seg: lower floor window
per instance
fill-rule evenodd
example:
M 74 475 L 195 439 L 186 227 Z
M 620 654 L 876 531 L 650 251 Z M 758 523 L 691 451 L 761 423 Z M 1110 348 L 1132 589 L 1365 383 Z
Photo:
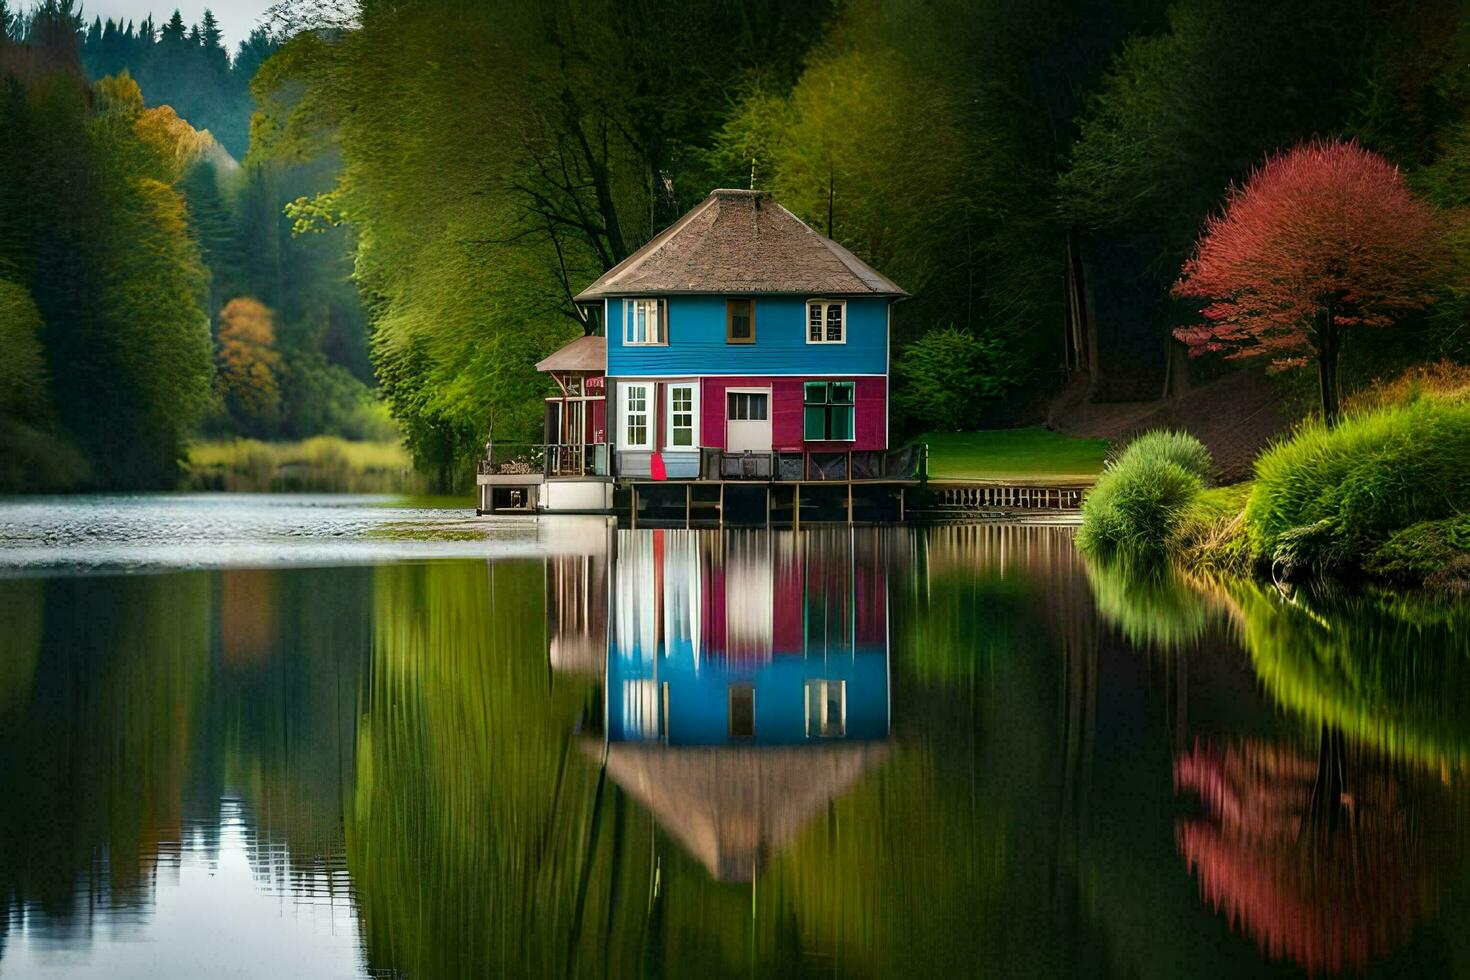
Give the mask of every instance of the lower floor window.
M 695 406 L 697 390 L 693 384 L 676 384 L 669 387 L 669 448 L 689 448 L 695 445 L 694 431 L 696 410 Z
M 769 404 L 769 394 L 765 392 L 755 392 L 736 391 L 728 393 L 728 407 L 727 418 L 731 421 L 764 421 L 768 420 Z
M 648 449 L 651 444 L 649 401 L 648 384 L 625 384 L 622 388 L 623 399 L 624 429 L 624 448 L 633 449 Z
M 807 441 L 854 441 L 854 383 L 850 381 L 807 381 L 804 386 L 803 438 Z

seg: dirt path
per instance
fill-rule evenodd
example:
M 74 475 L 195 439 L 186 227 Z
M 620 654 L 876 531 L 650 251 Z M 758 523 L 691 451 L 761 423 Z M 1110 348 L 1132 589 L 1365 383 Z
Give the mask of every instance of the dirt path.
M 1227 483 L 1250 477 L 1252 461 L 1267 444 L 1297 421 L 1297 416 L 1283 400 L 1280 392 L 1261 371 L 1245 371 L 1208 383 L 1169 400 L 1123 403 L 1083 403 L 1065 393 L 1058 399 L 1048 420 L 1049 426 L 1069 435 L 1124 441 L 1141 432 L 1157 428 L 1184 429 L 1194 434 L 1208 447 L 1215 458 L 1218 478 Z

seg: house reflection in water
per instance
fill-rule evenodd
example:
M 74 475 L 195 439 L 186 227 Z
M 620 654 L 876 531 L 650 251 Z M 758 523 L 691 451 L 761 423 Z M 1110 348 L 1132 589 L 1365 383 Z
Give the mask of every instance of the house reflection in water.
M 588 749 L 605 754 L 608 773 L 719 879 L 749 880 L 777 849 L 884 757 L 889 729 L 888 606 L 880 534 L 843 531 L 827 533 L 614 531 L 607 635 L 605 741 Z M 551 639 L 568 649 L 570 641 L 554 626 Z

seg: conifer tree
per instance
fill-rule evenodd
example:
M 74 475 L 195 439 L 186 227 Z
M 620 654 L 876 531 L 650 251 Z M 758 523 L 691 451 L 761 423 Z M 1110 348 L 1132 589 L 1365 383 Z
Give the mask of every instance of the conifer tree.
M 187 29 L 180 12 L 177 8 L 161 30 L 160 39 L 165 43 L 181 43 L 185 41 Z
M 211 10 L 206 7 L 199 28 L 201 42 L 207 49 L 222 48 L 222 33 L 215 16 Z

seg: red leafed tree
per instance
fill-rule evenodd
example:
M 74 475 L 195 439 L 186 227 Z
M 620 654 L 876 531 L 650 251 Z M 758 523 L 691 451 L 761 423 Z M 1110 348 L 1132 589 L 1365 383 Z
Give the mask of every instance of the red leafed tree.
M 1324 419 L 1334 423 L 1339 407 L 1338 362 L 1343 328 L 1354 326 L 1386 326 L 1399 314 L 1425 305 L 1445 273 L 1446 259 L 1436 214 L 1413 196 L 1394 164 L 1350 141 L 1311 141 L 1269 159 L 1245 184 L 1230 191 L 1223 213 L 1208 220 L 1193 257 L 1187 261 L 1174 288 L 1175 296 L 1205 299 L 1204 323 L 1174 331 L 1194 355 L 1225 350 L 1228 358 L 1269 357 L 1276 368 L 1303 366 L 1316 355 Z

